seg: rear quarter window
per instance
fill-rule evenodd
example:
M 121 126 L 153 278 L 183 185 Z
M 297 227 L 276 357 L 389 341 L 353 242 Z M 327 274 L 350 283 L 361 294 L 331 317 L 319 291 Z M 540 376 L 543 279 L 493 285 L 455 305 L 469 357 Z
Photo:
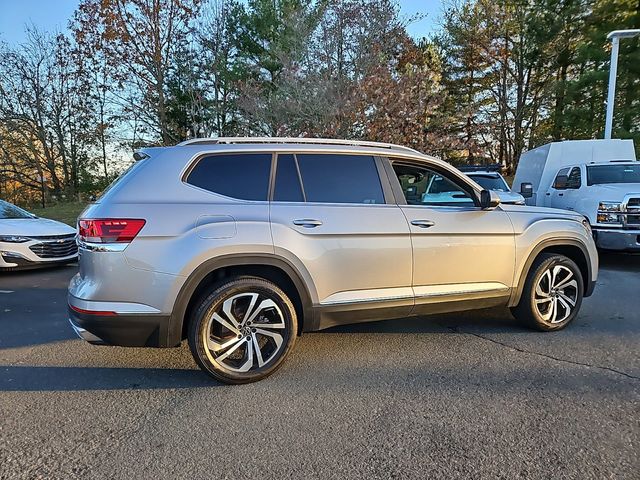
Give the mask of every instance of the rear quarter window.
M 245 153 L 241 154 L 219 154 L 202 157 L 191 170 L 186 179 L 186 183 L 193 185 L 211 192 L 238 199 L 256 201 L 266 201 L 268 197 L 269 181 L 271 168 L 272 154 L 268 153 Z

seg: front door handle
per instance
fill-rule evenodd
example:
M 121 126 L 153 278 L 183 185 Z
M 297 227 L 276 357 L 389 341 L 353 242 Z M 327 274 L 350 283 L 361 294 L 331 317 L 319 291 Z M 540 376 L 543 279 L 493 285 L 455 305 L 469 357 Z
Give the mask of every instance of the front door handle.
M 322 221 L 314 219 L 298 219 L 293 221 L 294 226 L 295 225 L 300 226 L 307 228 L 314 228 L 318 226 L 322 225 Z
M 427 228 L 431 227 L 435 225 L 435 222 L 430 220 L 412 220 L 410 223 L 415 226 L 417 226 L 421 228 Z

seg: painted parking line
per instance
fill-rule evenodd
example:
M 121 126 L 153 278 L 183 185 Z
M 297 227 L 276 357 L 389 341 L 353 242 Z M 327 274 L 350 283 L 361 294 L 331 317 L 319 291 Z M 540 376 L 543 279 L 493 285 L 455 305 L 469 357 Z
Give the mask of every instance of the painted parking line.
M 14 291 L 8 290 L 0 290 L 0 294 L 9 294 L 14 293 Z

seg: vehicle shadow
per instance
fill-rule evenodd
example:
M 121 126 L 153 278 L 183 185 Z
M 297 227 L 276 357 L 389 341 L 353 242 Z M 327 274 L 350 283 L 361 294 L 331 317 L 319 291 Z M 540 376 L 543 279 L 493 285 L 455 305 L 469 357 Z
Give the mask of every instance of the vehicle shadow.
M 600 269 L 606 268 L 607 270 L 631 272 L 640 272 L 640 254 L 615 252 L 609 251 L 600 251 L 599 253 Z
M 6 366 L 0 366 L 0 391 L 58 391 L 133 390 L 174 389 L 223 386 L 198 369 L 168 368 L 149 368 L 52 366 Z

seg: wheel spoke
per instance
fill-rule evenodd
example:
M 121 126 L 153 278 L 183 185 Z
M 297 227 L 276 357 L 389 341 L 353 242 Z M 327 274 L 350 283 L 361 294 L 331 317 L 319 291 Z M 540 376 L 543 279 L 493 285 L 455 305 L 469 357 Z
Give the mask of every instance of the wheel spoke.
M 257 360 L 259 368 L 263 366 L 265 363 L 262 354 L 255 332 L 253 332 L 252 335 L 252 342 L 254 347 Z
M 552 301 L 552 298 L 548 297 L 543 298 L 537 299 L 535 300 L 536 304 L 540 304 L 550 302 Z
M 242 323 L 244 326 L 247 322 L 249 316 L 253 310 L 259 296 L 257 293 L 253 293 L 248 295 L 252 296 L 251 297 L 251 300 L 249 305 L 245 313 Z
M 235 336 L 228 341 L 220 343 L 210 338 L 208 340 L 207 345 L 209 349 L 215 352 L 218 352 L 227 348 L 242 340 L 242 338 L 237 338 L 239 337 Z
M 558 297 L 558 302 L 563 306 L 565 313 L 563 317 L 559 319 L 555 318 L 552 322 L 553 323 L 559 323 L 563 321 L 570 316 L 571 312 L 571 308 L 567 302 L 561 297 Z
M 566 269 L 565 270 L 567 271 L 568 275 L 563 279 L 556 284 L 554 284 L 554 288 L 558 289 L 562 288 L 567 284 L 572 281 L 573 278 L 573 274 L 570 270 Z M 573 280 L 574 283 L 576 281 L 574 280 Z
M 285 328 L 283 316 L 278 306 L 270 299 L 264 299 L 260 304 L 245 321 L 244 323 L 253 322 L 258 315 L 263 311 L 271 308 L 275 309 L 278 315 L 279 319 L 279 323 L 261 323 L 255 324 L 261 327 L 270 328 Z
M 574 307 L 576 303 L 576 302 L 563 292 L 559 292 L 559 297 L 565 301 L 572 307 Z
M 536 294 L 542 297 L 549 297 L 551 289 L 551 274 L 549 270 L 547 270 L 542 276 L 538 282 L 538 283 L 536 287 Z M 542 285 L 544 279 L 547 279 L 547 283 L 548 291 L 546 292 L 543 290 Z
M 236 298 L 242 295 L 236 295 L 224 301 L 223 306 L 223 311 L 229 320 L 236 329 L 239 329 L 240 325 L 238 321 L 235 318 L 231 311 L 231 309 Z
M 233 332 L 237 335 L 241 333 L 238 327 L 233 325 L 216 313 L 214 313 L 212 317 L 214 320 L 221 324 L 225 327 Z
M 234 346 L 229 349 L 224 353 L 216 358 L 217 361 L 220 362 L 224 361 L 227 357 L 237 350 L 243 343 L 242 341 L 238 341 Z
M 283 337 L 279 333 L 273 332 L 266 330 L 261 329 L 263 328 L 256 328 L 256 333 L 271 337 L 275 341 L 276 345 L 276 350 L 278 350 L 281 346 L 283 342 Z

